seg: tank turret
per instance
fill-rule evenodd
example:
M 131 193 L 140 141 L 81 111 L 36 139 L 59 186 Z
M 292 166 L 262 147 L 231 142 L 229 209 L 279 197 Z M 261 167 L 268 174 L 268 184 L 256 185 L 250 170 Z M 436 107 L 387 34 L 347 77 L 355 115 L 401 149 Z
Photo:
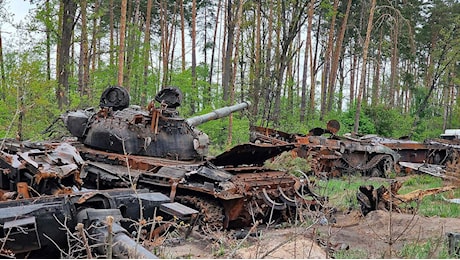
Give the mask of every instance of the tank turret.
M 100 109 L 97 113 L 92 109 L 72 111 L 64 114 L 62 118 L 70 132 L 87 146 L 100 150 L 126 154 L 150 156 L 178 160 L 188 160 L 201 159 L 208 154 L 209 138 L 206 134 L 195 127 L 200 124 L 227 116 L 234 112 L 246 109 L 251 103 L 244 102 L 231 106 L 220 108 L 206 114 L 185 119 L 180 117 L 176 108 L 181 105 L 182 93 L 178 88 L 170 87 L 162 89 L 146 109 L 136 106 L 129 106 L 129 95 L 123 87 L 113 86 L 106 89 L 101 96 Z M 156 106 L 154 101 L 160 104 Z
M 281 170 L 273 170 L 265 167 L 264 162 L 284 152 L 296 148 L 293 144 L 272 145 L 258 144 L 240 144 L 212 158 L 207 157 L 209 136 L 195 127 L 203 123 L 227 116 L 236 111 L 246 109 L 251 103 L 244 102 L 231 106 L 220 108 L 206 114 L 189 118 L 181 118 L 177 109 L 181 104 L 183 95 L 179 89 L 172 87 L 162 89 L 144 110 L 139 106 L 129 105 L 129 95 L 123 87 L 110 87 L 104 91 L 101 97 L 99 110 L 91 109 L 68 112 L 61 117 L 74 137 L 78 137 L 79 141 L 74 143 L 85 162 L 82 171 L 83 188 L 102 190 L 106 189 L 135 187 L 168 194 L 170 199 L 198 210 L 200 214 L 197 224 L 209 229 L 233 228 L 252 225 L 254 218 L 272 222 L 273 218 L 284 220 L 295 217 L 298 209 L 307 208 L 313 210 L 322 208 L 324 198 L 314 193 L 306 181 Z

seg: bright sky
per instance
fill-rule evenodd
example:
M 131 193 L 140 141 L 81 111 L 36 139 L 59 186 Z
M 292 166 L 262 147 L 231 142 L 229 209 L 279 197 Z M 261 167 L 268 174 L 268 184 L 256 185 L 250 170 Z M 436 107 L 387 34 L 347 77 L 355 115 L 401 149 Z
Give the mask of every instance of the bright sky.
M 16 24 L 23 20 L 27 14 L 28 14 L 29 10 L 32 6 L 28 0 L 6 0 L 3 6 L 6 10 L 6 11 L 9 15 L 9 16 L 13 21 Z M 16 30 L 12 27 L 10 23 L 5 21 L 1 21 L 1 26 L 2 34 L 4 33 L 7 38 L 9 34 L 14 34 Z

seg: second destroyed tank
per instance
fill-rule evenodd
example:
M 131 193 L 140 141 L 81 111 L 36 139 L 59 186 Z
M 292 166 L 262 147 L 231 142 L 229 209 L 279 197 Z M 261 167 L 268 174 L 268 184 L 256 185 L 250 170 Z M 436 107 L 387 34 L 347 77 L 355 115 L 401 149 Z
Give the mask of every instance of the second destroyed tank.
M 284 171 L 267 169 L 264 165 L 265 161 L 296 147 L 292 144 L 273 145 L 249 143 L 238 145 L 214 158 L 208 157 L 209 137 L 195 127 L 208 121 L 224 117 L 248 107 L 251 103 L 243 102 L 232 106 L 220 108 L 209 113 L 187 119 L 180 117 L 177 108 L 181 105 L 182 93 L 178 88 L 168 87 L 160 91 L 146 109 L 129 105 L 129 93 L 122 87 L 114 86 L 106 89 L 101 96 L 99 110 L 90 109 L 67 112 L 61 116 L 67 128 L 79 140 L 74 145 L 86 162 L 82 170 L 83 187 L 101 190 L 130 187 L 143 188 L 168 194 L 171 201 L 177 201 L 201 211 L 201 225 L 213 228 L 228 228 L 248 226 L 256 220 L 285 220 L 296 215 L 296 210 L 303 208 L 319 208 L 325 199 L 314 193 L 308 183 Z

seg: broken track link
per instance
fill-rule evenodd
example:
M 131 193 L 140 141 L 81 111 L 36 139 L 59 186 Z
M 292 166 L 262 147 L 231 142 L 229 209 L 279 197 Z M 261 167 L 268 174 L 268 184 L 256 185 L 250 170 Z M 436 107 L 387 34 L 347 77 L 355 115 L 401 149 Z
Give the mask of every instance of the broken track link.
M 200 217 L 199 215 L 197 225 L 201 230 L 202 232 L 219 231 L 223 229 L 224 217 L 225 219 L 223 207 L 216 201 L 210 199 L 206 199 L 201 197 L 185 195 L 177 195 L 176 200 L 181 203 L 192 207 L 196 209 L 200 212 Z

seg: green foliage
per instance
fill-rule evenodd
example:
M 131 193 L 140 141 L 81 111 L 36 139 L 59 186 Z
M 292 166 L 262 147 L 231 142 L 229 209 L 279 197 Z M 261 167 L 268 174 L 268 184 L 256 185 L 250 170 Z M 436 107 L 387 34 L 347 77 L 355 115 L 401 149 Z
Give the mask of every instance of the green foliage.
M 341 128 L 339 133 L 344 133 L 351 132 L 353 131 L 356 111 L 356 107 L 355 106 L 350 109 L 342 114 L 342 116 L 339 121 L 341 124 Z M 359 134 L 363 135 L 370 134 L 375 134 L 376 132 L 376 128 L 371 118 L 366 114 L 365 113 L 364 109 L 361 109 L 359 127 L 358 132 L 359 130 Z
M 452 257 L 448 253 L 448 248 L 447 241 L 441 238 L 437 239 L 430 239 L 425 242 L 414 243 L 416 242 L 406 244 L 401 250 L 398 255 L 398 257 L 408 259 L 447 259 Z
M 319 185 L 317 189 L 322 196 L 327 196 L 331 205 L 333 205 L 340 210 L 345 210 L 350 208 L 355 209 L 359 209 L 359 204 L 356 198 L 356 194 L 358 190 L 361 185 L 372 185 L 375 187 L 379 187 L 382 185 L 387 185 L 389 181 L 385 180 L 369 180 L 356 176 L 351 175 L 349 176 L 344 176 L 340 178 L 336 178 L 327 180 L 319 180 L 315 182 Z
M 368 116 L 373 123 L 375 127 L 375 134 L 385 137 L 399 138 L 399 137 L 408 135 L 410 132 L 411 123 L 414 120 L 409 116 L 400 114 L 399 109 L 388 108 L 385 104 L 375 106 L 366 106 L 363 108 L 364 114 Z
M 319 193 L 324 196 L 328 196 L 330 203 L 339 209 L 344 210 L 350 208 L 355 209 L 359 209 L 359 204 L 356 198 L 356 193 L 361 185 L 373 185 L 376 189 L 382 185 L 389 188 L 389 179 L 384 179 L 378 180 L 362 178 L 358 176 L 344 176 L 341 178 L 337 178 L 326 180 L 320 180 L 316 181 Z M 457 204 L 445 201 L 444 198 L 456 198 L 460 197 L 460 189 L 434 195 L 426 196 L 419 202 L 412 202 L 407 205 L 400 205 L 404 207 L 416 209 L 418 214 L 429 217 L 433 216 L 446 217 L 460 217 L 460 209 Z M 429 175 L 423 174 L 421 175 L 412 175 L 405 180 L 398 194 L 405 194 L 417 190 L 421 190 L 442 187 L 443 183 L 442 179 Z
M 448 202 L 443 199 L 446 198 L 456 198 L 460 197 L 460 190 L 456 188 L 456 190 L 434 195 L 424 197 L 422 201 L 418 204 L 415 202 L 410 203 L 409 207 L 410 206 L 418 209 L 418 213 L 425 216 L 454 217 L 460 217 L 460 209 L 457 204 Z M 426 174 L 420 175 L 413 175 L 405 181 L 399 192 L 401 194 L 405 194 L 412 191 L 419 189 L 427 189 L 436 188 L 444 186 L 442 179 Z
M 46 81 L 46 76 L 42 70 L 45 66 L 41 61 L 32 59 L 27 54 L 19 57 L 20 61 L 15 68 L 11 70 L 5 94 L 5 99 L 0 101 L 0 109 L 5 112 L 0 120 L 0 137 L 15 137 L 20 130 L 23 139 L 27 139 L 38 140 L 42 139 L 41 132 L 48 127 L 55 118 L 58 113 L 57 105 L 54 99 L 54 95 L 55 81 Z M 22 130 L 17 127 L 22 123 Z
M 292 153 L 288 151 L 289 152 L 284 152 L 280 155 L 276 157 L 272 160 L 265 163 L 265 166 L 271 169 L 287 171 L 288 173 L 296 176 L 301 178 L 302 174 L 299 171 L 306 173 L 311 170 L 310 163 L 305 159 L 296 156 L 294 157 Z

